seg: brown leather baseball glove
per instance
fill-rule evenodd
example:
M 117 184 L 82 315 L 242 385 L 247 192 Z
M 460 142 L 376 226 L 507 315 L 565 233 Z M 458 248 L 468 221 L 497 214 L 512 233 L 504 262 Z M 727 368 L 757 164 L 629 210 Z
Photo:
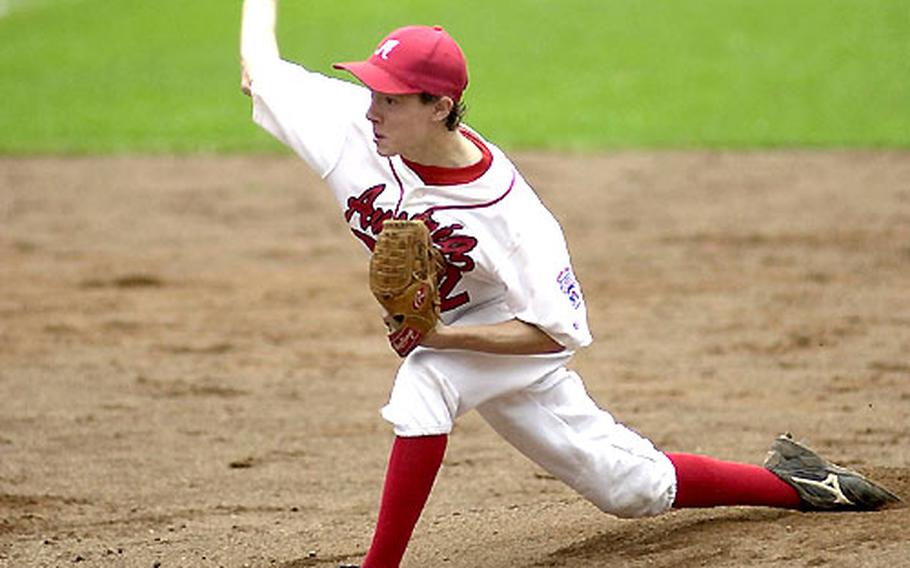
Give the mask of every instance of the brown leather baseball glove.
M 393 349 L 402 357 L 410 353 L 436 325 L 439 317 L 438 279 L 444 267 L 444 261 L 440 252 L 432 246 L 427 226 L 420 220 L 389 220 L 384 223 L 376 243 L 370 263 L 369 279 L 371 291 L 387 312 L 385 320 L 389 330 L 388 338 Z

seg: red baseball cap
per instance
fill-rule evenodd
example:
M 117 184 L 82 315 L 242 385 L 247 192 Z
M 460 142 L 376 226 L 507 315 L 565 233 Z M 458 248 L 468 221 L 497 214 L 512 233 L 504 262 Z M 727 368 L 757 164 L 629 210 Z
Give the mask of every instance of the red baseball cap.
M 438 96 L 448 96 L 458 103 L 467 85 L 468 81 L 465 57 L 457 42 L 439 26 L 407 26 L 394 31 L 384 38 L 368 61 L 336 63 L 333 68 L 347 70 L 373 91 L 390 94 L 412 94 L 424 92 Z

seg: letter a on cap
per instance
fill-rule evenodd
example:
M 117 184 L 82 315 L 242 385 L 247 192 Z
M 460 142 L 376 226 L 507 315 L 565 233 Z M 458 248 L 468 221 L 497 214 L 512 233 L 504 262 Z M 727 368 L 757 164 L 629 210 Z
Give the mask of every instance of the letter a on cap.
M 388 57 L 392 50 L 400 44 L 400 40 L 390 39 L 384 42 L 373 54 L 380 57 L 384 60 L 388 60 Z

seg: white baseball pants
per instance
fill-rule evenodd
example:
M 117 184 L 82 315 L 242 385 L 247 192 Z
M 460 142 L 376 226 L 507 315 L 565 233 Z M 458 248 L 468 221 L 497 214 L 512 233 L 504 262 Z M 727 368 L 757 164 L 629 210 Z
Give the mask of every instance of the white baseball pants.
M 475 408 L 497 433 L 535 463 L 571 487 L 603 511 L 621 517 L 638 517 L 660 514 L 671 508 L 676 492 L 675 469 L 667 457 L 656 449 L 651 442 L 619 423 L 589 397 L 579 376 L 565 367 L 572 354 L 525 357 L 493 355 L 464 351 L 442 351 L 418 348 L 404 362 L 398 372 L 388 404 L 382 410 L 383 417 L 393 424 L 396 435 L 408 437 L 450 433 L 457 417 Z

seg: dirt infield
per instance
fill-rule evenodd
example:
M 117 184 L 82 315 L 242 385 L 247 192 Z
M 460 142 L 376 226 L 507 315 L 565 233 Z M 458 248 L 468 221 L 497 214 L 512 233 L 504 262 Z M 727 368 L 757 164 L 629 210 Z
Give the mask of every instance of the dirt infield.
M 366 287 L 366 258 L 347 231 L 328 192 L 297 160 L 289 157 L 214 158 L 0 159 L 0 566 L 329 567 L 359 558 L 368 545 L 392 433 L 378 415 L 398 360 L 385 344 L 379 312 Z M 787 429 L 832 459 L 870 474 L 910 498 L 910 153 L 867 152 L 678 153 L 573 156 L 518 153 L 516 161 L 563 224 L 587 298 L 596 342 L 573 362 L 597 401 L 666 450 L 709 453 L 721 458 L 760 463 L 773 436 Z M 862 514 L 817 514 L 742 508 L 674 512 L 652 520 L 620 521 L 599 512 L 502 442 L 474 413 L 457 425 L 441 474 L 405 561 L 406 566 L 496 567 L 861 566 L 893 568 L 910 565 L 910 507 Z

